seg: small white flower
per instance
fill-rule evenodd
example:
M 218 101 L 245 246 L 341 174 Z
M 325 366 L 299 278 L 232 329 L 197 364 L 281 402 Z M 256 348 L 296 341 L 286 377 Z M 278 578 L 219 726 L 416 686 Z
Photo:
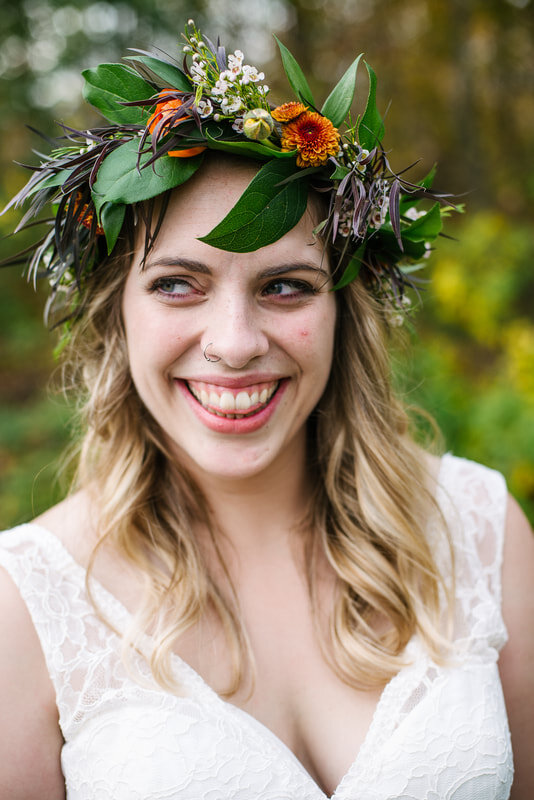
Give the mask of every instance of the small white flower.
M 265 85 L 257 87 L 259 92 L 264 95 L 268 94 L 268 93 L 270 90 L 268 85 Z
M 224 70 L 224 71 L 220 73 L 219 79 L 224 81 L 228 81 L 232 82 L 236 80 L 237 74 L 231 70 Z
M 232 124 L 232 129 L 238 133 L 243 133 L 244 120 L 243 117 L 237 117 Z
M 256 68 L 252 66 L 248 65 L 244 65 L 242 68 L 243 75 L 239 82 L 243 85 L 245 85 L 251 82 L 257 83 L 258 82 L 264 80 L 265 76 L 263 72 L 258 72 Z
M 197 108 L 201 118 L 205 118 L 209 116 L 213 111 L 213 107 L 210 100 L 202 99 L 197 103 Z
M 221 102 L 221 109 L 224 114 L 231 115 L 235 113 L 241 109 L 243 104 L 239 97 L 228 97 L 224 96 Z
M 204 68 L 206 62 L 200 62 L 198 63 L 194 62 L 191 66 L 191 75 L 192 79 L 195 83 L 199 83 L 203 82 L 207 80 L 207 76 L 206 72 Z
M 352 202 L 345 201 L 340 214 L 338 225 L 338 234 L 344 237 L 348 237 L 352 231 L 352 219 L 354 208 Z
M 363 148 L 359 148 L 359 152 L 357 153 L 356 158 L 355 166 L 357 170 L 361 173 L 365 173 L 367 168 L 367 164 L 362 163 L 369 155 L 369 151 Z M 383 188 L 380 189 L 383 191 Z
M 338 230 L 338 234 L 346 238 L 350 235 L 351 231 L 351 225 L 349 219 L 339 223 Z
M 377 229 L 381 227 L 384 223 L 385 219 L 385 214 L 383 214 L 382 210 L 375 208 L 370 216 L 369 220 L 371 227 Z
M 194 21 L 191 17 L 189 20 L 188 18 L 187 25 L 190 26 L 194 26 Z
M 427 212 L 418 210 L 413 206 L 405 210 L 404 214 L 406 217 L 414 221 L 418 219 L 423 216 Z
M 404 323 L 404 317 L 402 313 L 391 313 L 391 311 L 388 315 L 388 320 L 390 325 L 394 327 L 401 327 Z
M 233 71 L 235 70 L 240 71 L 243 62 L 244 56 L 243 51 L 237 50 L 233 54 L 228 55 L 228 67 Z
M 189 45 L 184 45 L 182 49 L 184 53 L 185 52 L 191 52 L 191 48 L 192 49 Z
M 224 79 L 220 79 L 216 81 L 215 85 L 212 89 L 212 95 L 219 95 L 223 96 L 228 90 L 232 88 L 230 83 Z
M 220 119 L 220 114 L 216 113 L 215 113 L 213 117 L 214 121 L 218 122 Z

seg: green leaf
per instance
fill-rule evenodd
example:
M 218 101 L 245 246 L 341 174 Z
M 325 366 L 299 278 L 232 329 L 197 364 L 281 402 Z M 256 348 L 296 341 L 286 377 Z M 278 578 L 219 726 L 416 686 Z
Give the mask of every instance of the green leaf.
M 339 127 L 344 120 L 346 119 L 354 98 L 356 77 L 358 65 L 362 55 L 361 53 L 350 66 L 328 96 L 320 112 L 330 120 L 335 127 Z
M 334 285 L 333 289 L 334 291 L 342 288 L 352 282 L 359 274 L 364 257 L 367 243 L 363 242 L 354 254 L 346 267 L 340 280 Z
M 276 36 L 274 37 L 279 47 L 285 72 L 289 82 L 293 89 L 298 100 L 315 107 L 313 96 L 305 76 L 295 58 Z
M 141 63 L 150 69 L 152 73 L 163 81 L 164 87 L 175 88 L 182 91 L 191 92 L 193 88 L 192 83 L 185 74 L 179 68 L 174 65 L 151 56 L 143 56 L 138 55 L 134 56 L 127 56 L 127 60 Z
M 384 134 L 384 124 L 376 106 L 376 76 L 374 70 L 365 62 L 369 77 L 369 92 L 365 110 L 358 127 L 358 137 L 360 145 L 365 149 L 370 150 L 374 148 L 381 140 Z
M 380 230 L 376 231 L 375 235 L 369 239 L 369 245 L 373 251 L 385 255 L 389 255 L 392 259 L 397 260 L 409 258 L 415 260 L 421 259 L 425 255 L 426 250 L 424 241 L 413 241 L 408 239 L 404 239 L 404 231 L 402 231 L 402 238 L 404 251 L 400 250 L 396 237 L 392 230 L 387 230 L 384 225 Z
M 259 142 L 245 141 L 227 141 L 216 139 L 211 136 L 206 131 L 206 141 L 208 141 L 210 149 L 218 150 L 246 156 L 249 155 L 255 158 L 267 159 L 278 158 L 295 158 L 297 151 L 283 151 L 278 148 L 272 148 Z M 184 143 L 189 144 L 187 138 Z
M 420 186 L 427 189 L 430 189 L 433 183 L 436 173 L 437 169 L 437 165 L 435 163 L 432 168 L 422 181 L 418 182 Z
M 105 202 L 129 204 L 146 200 L 184 183 L 192 176 L 202 161 L 202 155 L 186 158 L 173 157 L 165 155 L 159 158 L 153 165 L 143 168 L 153 153 L 145 153 L 141 158 L 139 171 L 137 167 L 139 141 L 136 137 L 117 148 L 105 158 L 98 172 L 93 189 L 93 199 L 97 208 L 101 208 Z
M 43 189 L 60 187 L 69 177 L 74 170 L 74 168 L 60 170 L 59 172 L 49 175 L 40 181 L 35 183 L 32 189 L 27 193 L 26 197 L 30 197 Z
M 436 238 L 442 229 L 442 221 L 440 211 L 440 205 L 437 201 L 426 214 L 413 222 L 410 226 L 402 230 L 402 240 L 406 239 L 413 242 L 419 242 L 430 241 Z
M 85 80 L 83 91 L 84 98 L 101 112 L 106 119 L 119 124 L 143 124 L 146 120 L 149 112 L 144 109 L 136 107 L 121 106 L 121 102 L 147 99 L 154 95 L 154 88 L 144 80 L 132 69 L 122 64 L 104 63 L 93 69 L 84 70 L 82 74 Z
M 294 181 L 280 185 L 280 181 L 290 176 L 295 170 L 295 164 L 286 160 L 272 159 L 263 166 L 249 184 L 235 205 L 221 222 L 205 236 L 198 238 L 204 242 L 214 247 L 232 252 L 250 252 L 275 242 L 296 225 L 307 207 L 307 197 L 308 187 L 306 181 Z
M 330 180 L 341 180 L 352 170 L 340 164 L 338 164 L 335 168 L 333 172 L 330 176 Z
M 103 205 L 101 210 L 100 219 L 105 234 L 107 246 L 107 253 L 110 254 L 114 248 L 122 227 L 124 220 L 126 208 L 125 204 L 117 204 L 108 202 Z
M 304 168 L 300 168 L 292 173 L 287 177 L 280 182 L 279 187 L 286 183 L 299 180 L 303 180 L 311 175 L 319 173 L 321 171 L 321 167 L 308 167 Z M 297 151 L 291 151 L 295 156 L 297 153 Z

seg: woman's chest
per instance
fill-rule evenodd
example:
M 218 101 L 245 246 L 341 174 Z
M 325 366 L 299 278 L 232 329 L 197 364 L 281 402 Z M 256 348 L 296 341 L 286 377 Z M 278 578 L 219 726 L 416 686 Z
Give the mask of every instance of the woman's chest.
M 249 652 L 244 679 L 236 692 L 229 697 L 229 703 L 259 722 L 291 751 L 329 797 L 353 761 L 368 731 L 382 690 L 358 691 L 344 682 L 327 661 L 324 652 L 332 649 L 328 638 L 329 596 L 323 591 L 322 616 L 312 614 L 308 589 L 294 580 L 285 582 L 290 591 L 263 593 L 259 588 L 247 604 L 247 592 L 241 592 L 243 620 L 248 634 Z M 200 675 L 205 683 L 219 692 L 232 683 L 232 653 L 220 626 L 205 621 L 180 641 L 177 651 L 182 659 Z

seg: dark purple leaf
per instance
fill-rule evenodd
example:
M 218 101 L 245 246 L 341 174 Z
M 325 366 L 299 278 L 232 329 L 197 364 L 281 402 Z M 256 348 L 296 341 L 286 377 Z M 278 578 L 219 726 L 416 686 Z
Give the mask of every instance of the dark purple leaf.
M 395 179 L 390 189 L 389 202 L 389 213 L 392 226 L 400 250 L 404 253 L 404 248 L 401 236 L 400 217 L 400 183 L 398 179 Z

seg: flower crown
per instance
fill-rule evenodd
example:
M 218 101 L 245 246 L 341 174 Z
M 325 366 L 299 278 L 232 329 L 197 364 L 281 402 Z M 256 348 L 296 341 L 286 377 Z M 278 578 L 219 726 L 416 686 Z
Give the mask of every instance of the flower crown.
M 298 222 L 306 208 L 310 188 L 326 194 L 327 215 L 315 229 L 332 252 L 335 290 L 360 276 L 380 299 L 397 308 L 404 306 L 404 289 L 415 284 L 414 274 L 442 229 L 442 216 L 451 209 L 449 197 L 430 190 L 434 171 L 417 185 L 392 171 L 382 145 L 385 126 L 376 106 L 376 75 L 368 63 L 369 91 L 364 113 L 353 121 L 350 113 L 360 55 L 355 59 L 318 110 L 306 78 L 289 50 L 277 39 L 283 66 L 296 99 L 274 107 L 262 72 L 247 64 L 240 49 L 228 55 L 222 45 L 214 44 L 189 20 L 184 33 L 183 64 L 137 49 L 121 63 L 109 63 L 84 71 L 84 97 L 112 124 L 82 132 L 63 125 L 64 135 L 38 166 L 32 166 L 33 176 L 5 209 L 30 201 L 30 205 L 17 230 L 30 226 L 49 203 L 54 209 L 53 217 L 45 221 L 46 233 L 35 245 L 2 264 L 20 263 L 29 251 L 28 277 L 47 276 L 52 290 L 48 308 L 58 300 L 75 315 L 87 275 L 112 253 L 123 228 L 128 206 L 147 201 L 187 181 L 201 165 L 205 149 L 225 151 L 264 162 L 229 214 L 201 240 L 219 249 L 248 253 L 278 240 Z M 418 208 L 424 199 L 433 203 L 426 211 Z

